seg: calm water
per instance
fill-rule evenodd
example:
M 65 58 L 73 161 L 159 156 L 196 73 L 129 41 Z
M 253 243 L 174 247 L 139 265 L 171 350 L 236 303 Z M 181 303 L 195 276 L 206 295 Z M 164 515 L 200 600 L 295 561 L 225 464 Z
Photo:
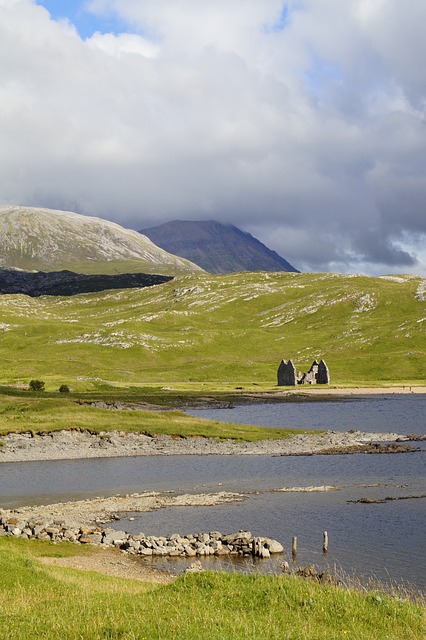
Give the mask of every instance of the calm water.
M 293 402 L 239 406 L 227 409 L 212 409 L 187 411 L 193 415 L 229 422 L 252 424 L 278 428 L 329 429 L 337 431 L 347 431 L 351 429 L 372 432 L 395 432 L 403 434 L 426 434 L 426 394 L 402 395 L 364 396 L 341 400 Z
M 0 507 L 9 507 L 27 504 L 44 504 L 55 501 L 150 490 L 199 493 L 223 490 L 240 491 L 246 495 L 244 502 L 208 508 L 170 508 L 135 516 L 135 521 L 123 520 L 113 525 L 129 531 L 160 535 L 215 530 L 227 532 L 248 528 L 255 535 L 267 535 L 282 541 L 288 553 L 293 535 L 298 536 L 298 564 L 337 565 L 350 572 L 354 570 L 358 575 L 374 575 L 383 580 L 408 581 L 421 588 L 426 588 L 425 498 L 391 501 L 381 504 L 354 504 L 347 501 L 363 497 L 409 496 L 426 493 L 424 442 L 422 452 L 413 454 L 285 457 L 261 456 L 170 456 L 0 464 Z M 372 431 L 424 432 L 426 396 L 389 397 L 337 402 L 247 406 L 217 411 L 211 417 L 225 420 L 227 411 L 232 421 L 262 424 L 276 426 L 289 426 L 296 418 L 300 427 L 307 418 L 314 429 L 328 426 L 334 430 L 356 428 Z M 276 488 L 336 484 L 340 490 L 325 493 L 276 493 Z M 328 558 L 324 559 L 321 551 L 323 530 L 328 530 L 330 542 Z M 282 561 L 282 557 L 274 563 L 257 563 L 258 567 L 272 569 Z M 203 561 L 213 567 L 223 566 L 216 558 Z

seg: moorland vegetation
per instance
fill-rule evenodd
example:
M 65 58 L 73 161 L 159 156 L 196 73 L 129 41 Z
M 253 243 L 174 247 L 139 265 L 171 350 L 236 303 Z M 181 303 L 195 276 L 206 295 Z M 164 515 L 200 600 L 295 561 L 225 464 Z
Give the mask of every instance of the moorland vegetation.
M 325 358 L 330 370 L 332 385 L 422 384 L 426 378 L 426 351 L 425 328 L 426 284 L 423 278 L 412 276 L 372 277 L 328 274 L 265 273 L 260 272 L 216 276 L 205 274 L 183 276 L 161 285 L 143 289 L 109 291 L 75 296 L 30 298 L 23 295 L 0 296 L 0 380 L 5 384 L 25 385 L 31 379 L 45 379 L 47 391 L 64 384 L 76 391 L 115 389 L 151 385 L 221 385 L 233 389 L 242 384 L 255 384 L 273 388 L 276 384 L 276 371 L 281 358 L 292 359 L 305 371 L 315 358 Z

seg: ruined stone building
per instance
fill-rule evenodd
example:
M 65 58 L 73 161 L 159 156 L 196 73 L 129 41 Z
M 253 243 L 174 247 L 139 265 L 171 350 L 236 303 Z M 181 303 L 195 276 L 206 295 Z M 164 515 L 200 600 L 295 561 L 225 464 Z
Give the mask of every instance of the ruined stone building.
M 282 360 L 279 366 L 278 371 L 278 386 L 292 386 L 296 385 L 297 381 L 296 369 L 294 364 L 292 360 L 287 361 Z
M 309 371 L 304 373 L 296 373 L 296 368 L 292 360 L 286 361 L 282 360 L 278 368 L 278 386 L 294 386 L 298 384 L 330 384 L 330 377 L 328 368 L 324 360 L 319 361 L 315 360 L 314 361 Z

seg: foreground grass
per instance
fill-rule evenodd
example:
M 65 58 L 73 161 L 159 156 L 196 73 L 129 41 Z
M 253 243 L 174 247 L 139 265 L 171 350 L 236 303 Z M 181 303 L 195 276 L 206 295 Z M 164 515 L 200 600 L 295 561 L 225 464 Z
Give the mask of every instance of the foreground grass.
M 363 593 L 333 586 L 323 586 L 290 576 L 247 575 L 209 572 L 181 576 L 174 583 L 160 586 L 131 580 L 112 578 L 95 573 L 42 565 L 36 556 L 87 553 L 97 552 L 64 544 L 57 545 L 2 538 L 0 542 L 0 635 L 5 640 L 23 640 L 37 638 L 48 640 L 107 639 L 138 640 L 198 640 L 203 637 L 213 640 L 285 640 L 331 640 L 343 638 L 361 640 L 416 640 L 424 637 L 425 621 L 424 609 L 419 605 L 377 592 Z
M 190 416 L 178 410 L 160 411 L 109 410 L 90 406 L 90 396 L 81 403 L 75 398 L 39 395 L 35 397 L 27 392 L 16 395 L 0 395 L 0 435 L 23 432 L 46 433 L 65 429 L 88 430 L 92 433 L 115 430 L 126 432 L 142 432 L 154 435 L 166 434 L 184 437 L 200 436 L 204 437 L 252 441 L 285 438 L 296 433 L 301 433 L 301 430 L 268 428 L 237 424 L 230 424 Z

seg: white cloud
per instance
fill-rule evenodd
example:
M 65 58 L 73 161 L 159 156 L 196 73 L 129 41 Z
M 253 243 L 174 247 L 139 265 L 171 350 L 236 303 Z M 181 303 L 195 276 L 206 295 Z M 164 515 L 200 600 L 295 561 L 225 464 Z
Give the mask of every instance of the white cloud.
M 86 8 L 101 16 L 116 15 L 130 33 L 97 33 L 83 41 L 69 20 L 56 21 L 32 0 L 0 0 L 0 201 L 69 208 L 141 228 L 175 218 L 212 219 L 231 222 L 253 233 L 299 268 L 316 269 L 411 271 L 425 269 L 421 253 L 426 233 L 425 199 L 426 149 L 425 111 L 426 107 L 426 41 L 422 34 L 426 16 L 424 0 L 296 0 L 285 3 L 278 0 L 94 0 L 85 3 Z
M 158 47 L 149 41 L 138 35 L 134 34 L 121 34 L 117 35 L 109 33 L 105 34 L 95 32 L 93 36 L 88 41 L 89 46 L 96 48 L 105 53 L 119 58 L 128 54 L 140 55 L 149 58 L 155 58 L 158 53 Z

